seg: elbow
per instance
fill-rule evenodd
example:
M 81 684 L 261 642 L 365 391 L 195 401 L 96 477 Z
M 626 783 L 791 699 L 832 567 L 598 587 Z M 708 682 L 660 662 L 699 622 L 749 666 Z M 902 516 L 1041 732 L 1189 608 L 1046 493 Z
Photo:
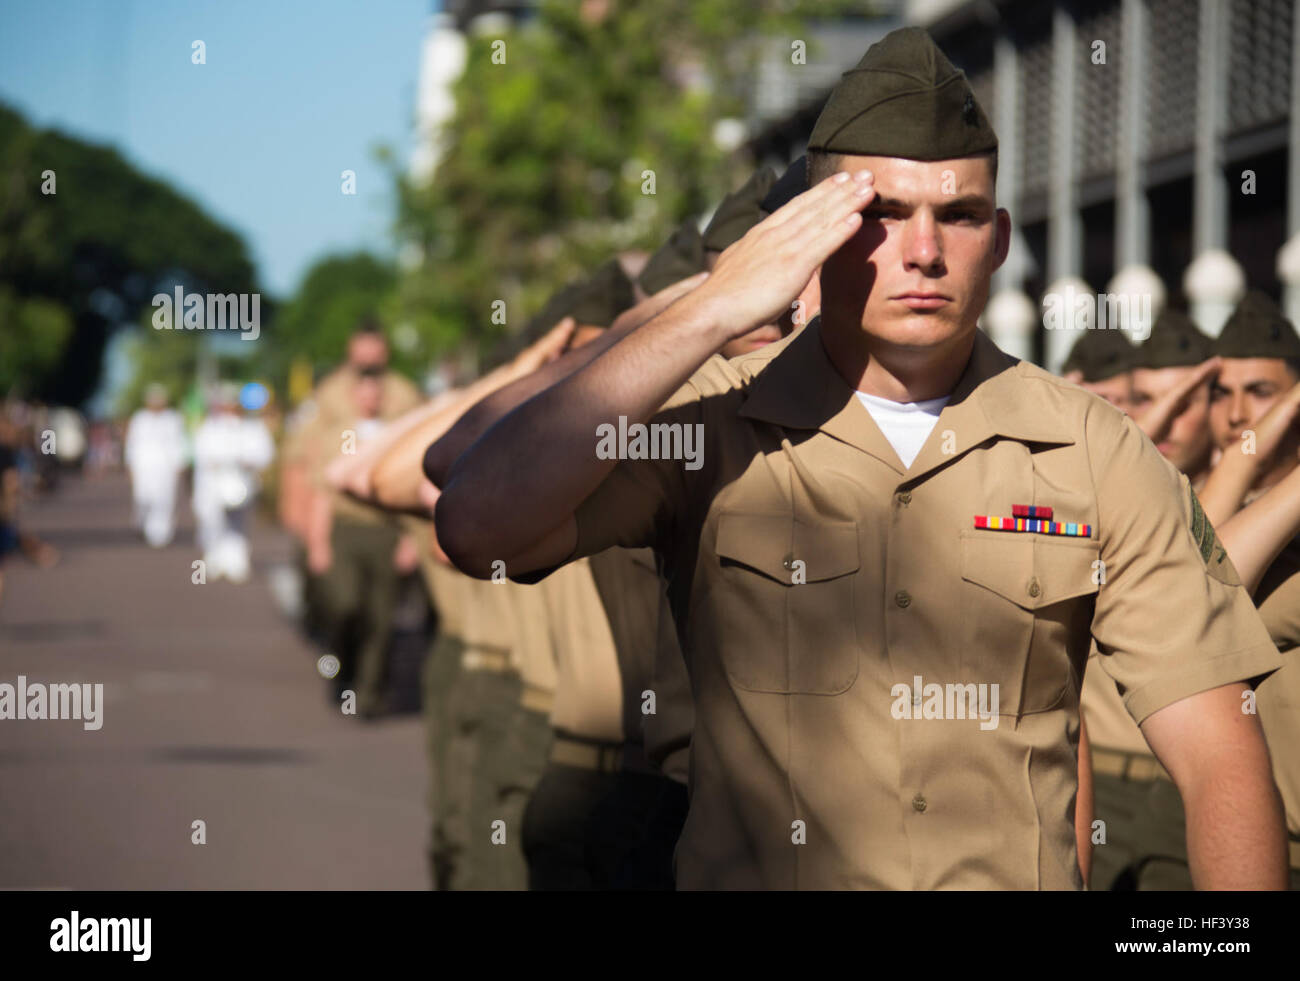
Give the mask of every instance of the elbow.
M 448 452 L 448 443 L 445 436 L 427 446 L 422 462 L 422 469 L 427 479 L 437 488 L 442 488 L 446 483 L 449 471 L 455 459 L 453 455 Z
M 492 573 L 492 559 L 486 533 L 473 511 L 472 502 L 463 500 L 454 481 L 438 498 L 434 511 L 434 525 L 439 546 L 456 569 L 474 578 L 489 579 Z

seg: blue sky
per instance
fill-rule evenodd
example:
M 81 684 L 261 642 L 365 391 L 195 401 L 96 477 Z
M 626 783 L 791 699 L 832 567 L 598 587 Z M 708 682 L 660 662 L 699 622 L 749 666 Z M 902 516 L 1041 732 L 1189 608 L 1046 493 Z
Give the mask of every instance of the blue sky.
M 169 181 L 246 239 L 263 287 L 280 297 L 290 293 L 313 260 L 329 252 L 366 248 L 391 254 L 392 197 L 387 173 L 374 161 L 373 146 L 386 142 L 404 162 L 410 149 L 420 45 L 434 0 L 0 0 L 0 98 L 39 126 L 59 128 L 91 142 L 111 144 L 141 170 Z M 342 195 L 340 173 L 347 168 L 357 172 L 357 195 Z M 190 63 L 194 40 L 206 42 L 206 65 Z

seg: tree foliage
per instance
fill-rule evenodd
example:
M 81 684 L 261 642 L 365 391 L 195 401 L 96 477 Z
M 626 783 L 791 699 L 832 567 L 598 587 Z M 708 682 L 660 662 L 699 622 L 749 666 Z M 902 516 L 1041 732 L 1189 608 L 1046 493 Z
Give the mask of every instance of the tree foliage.
M 106 338 L 118 323 L 141 322 L 152 296 L 178 282 L 191 292 L 256 292 L 253 267 L 241 238 L 206 214 L 202 208 L 164 182 L 140 173 L 111 148 L 94 145 L 56 131 L 33 128 L 14 110 L 0 104 L 0 285 L 10 296 L 0 324 L 5 347 L 22 347 L 29 352 L 17 380 L 26 392 L 77 405 L 97 385 Z M 39 344 L 29 344 L 34 328 L 43 334 Z M 54 194 L 42 192 L 51 171 Z
M 447 128 L 443 156 L 430 186 L 401 183 L 399 234 L 423 255 L 423 265 L 402 278 L 403 311 L 435 350 L 468 336 L 486 349 L 504 330 L 490 321 L 494 300 L 506 302 L 508 329 L 518 329 L 553 289 L 624 248 L 654 249 L 684 217 L 702 214 L 742 178 L 752 164 L 714 141 L 715 124 L 743 113 L 742 80 L 751 79 L 762 41 L 778 33 L 793 37 L 809 17 L 838 14 L 844 3 L 770 0 L 665 0 L 654 4 L 574 3 L 544 0 L 532 21 L 502 34 L 471 37 L 465 73 L 455 87 L 456 113 Z

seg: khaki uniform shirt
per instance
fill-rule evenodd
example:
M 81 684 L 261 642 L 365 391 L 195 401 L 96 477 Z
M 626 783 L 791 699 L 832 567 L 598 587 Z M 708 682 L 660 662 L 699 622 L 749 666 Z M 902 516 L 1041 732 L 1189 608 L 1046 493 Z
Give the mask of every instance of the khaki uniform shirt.
M 1128 712 L 1115 682 L 1103 668 L 1095 643 L 1091 649 L 1082 686 L 1081 707 L 1088 729 L 1089 740 L 1092 747 L 1145 756 L 1153 755 L 1140 729 Z
M 684 888 L 1081 888 L 1072 819 L 1077 782 L 1078 685 L 1092 636 L 1135 721 L 1189 694 L 1276 670 L 1279 657 L 1229 561 L 1216 551 L 1203 560 L 1189 486 L 1128 419 L 1097 397 L 1001 352 L 978 331 L 969 363 L 917 459 L 907 469 L 824 352 L 816 320 L 798 335 L 732 361 L 712 357 L 652 421 L 702 426 L 703 467 L 689 472 L 680 460 L 623 460 L 578 510 L 576 557 L 614 546 L 656 548 L 661 560 L 695 699 L 690 812 L 676 853 L 678 885 Z M 968 718 L 898 718 L 912 699 L 899 694 L 920 683 L 999 685 L 997 726 Z M 974 515 L 1010 516 L 1016 504 L 1052 506 L 1055 521 L 1089 523 L 1087 539 L 974 529 Z M 1098 560 L 1105 562 L 1107 585 L 1099 587 L 1092 573 Z
M 510 606 L 514 624 L 512 662 L 525 686 L 521 697 L 525 706 L 550 714 L 559 683 L 558 659 L 546 597 L 547 586 L 528 586 L 505 581 L 487 584 Z
M 1262 578 L 1256 594 L 1261 616 L 1279 650 L 1284 652 L 1284 667 L 1263 681 L 1257 691 L 1257 707 L 1269 747 L 1275 780 L 1280 790 L 1286 811 L 1288 830 L 1293 841 L 1300 841 L 1300 650 L 1300 564 L 1300 542 L 1292 541 Z M 1297 848 L 1292 847 L 1292 864 L 1296 865 Z
M 628 747 L 623 766 L 633 769 L 655 768 L 684 784 L 687 779 L 693 712 L 689 684 L 662 578 L 659 574 L 653 552 L 648 549 L 608 549 L 589 558 L 592 574 L 613 634 L 622 683 L 623 738 Z
M 623 740 L 622 685 L 614 637 L 587 561 L 580 561 L 561 569 L 537 586 L 513 586 L 518 589 L 538 591 L 543 601 L 552 644 L 557 661 L 558 679 L 552 722 L 557 731 L 591 740 L 621 744 Z

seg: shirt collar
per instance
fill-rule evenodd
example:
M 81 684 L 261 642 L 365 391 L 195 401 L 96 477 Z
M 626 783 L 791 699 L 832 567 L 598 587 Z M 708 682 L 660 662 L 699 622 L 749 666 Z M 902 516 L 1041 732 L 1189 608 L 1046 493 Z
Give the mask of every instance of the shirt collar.
M 1039 408 L 1025 400 L 1026 389 L 1017 384 L 1018 360 L 1004 353 L 980 330 L 976 330 L 970 358 L 930 436 L 911 468 L 905 468 L 855 393 L 832 366 L 821 341 L 821 320 L 817 317 L 768 362 L 750 385 L 739 415 L 794 429 L 820 430 L 873 456 L 911 481 L 997 435 L 1019 441 L 1067 445 L 1076 441 L 1059 420 L 1043 416 Z M 951 439 L 945 441 L 944 432 L 951 431 Z M 946 441 L 951 452 L 943 452 Z

